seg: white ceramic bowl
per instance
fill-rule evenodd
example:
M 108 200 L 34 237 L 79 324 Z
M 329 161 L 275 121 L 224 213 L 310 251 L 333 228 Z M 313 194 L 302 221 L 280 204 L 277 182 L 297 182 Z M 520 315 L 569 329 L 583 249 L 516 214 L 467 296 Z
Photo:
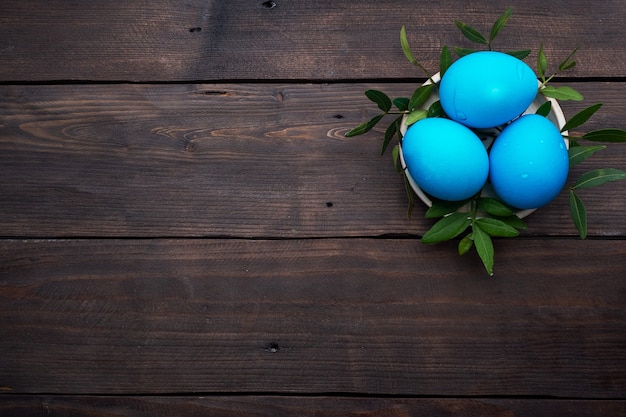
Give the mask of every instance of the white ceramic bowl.
M 538 93 L 534 100 L 524 112 L 523 114 L 534 114 L 539 107 L 548 101 L 551 101 L 551 110 L 547 118 L 560 130 L 566 123 L 565 117 L 557 100 L 550 98 Z M 432 201 L 428 195 L 422 190 L 412 177 L 406 166 L 403 155 L 401 145 L 399 154 L 402 167 L 405 171 L 409 184 L 421 201 L 429 207 L 432 206 Z M 430 97 L 421 107 L 427 109 L 435 102 L 439 99 L 438 90 L 434 89 Z M 495 197 L 495 193 L 488 182 L 483 189 L 481 195 L 491 197 Z M 516 212 L 517 217 L 524 218 L 537 209 L 524 209 Z M 403 136 L 405 135 L 408 126 L 405 123 L 406 117 L 405 115 L 400 129 Z M 486 133 L 485 137 L 492 135 L 499 130 L 495 129 L 481 129 Z M 486 147 L 490 146 L 492 139 L 481 138 Z M 440 82 L 440 74 L 438 73 L 431 78 L 436 83 Z M 569 141 L 564 139 L 567 147 L 569 148 Z M 422 85 L 431 84 L 430 79 Z M 567 136 L 567 131 L 561 133 Z M 458 210 L 468 209 L 464 207 Z M 538 81 L 538 87 L 541 82 Z

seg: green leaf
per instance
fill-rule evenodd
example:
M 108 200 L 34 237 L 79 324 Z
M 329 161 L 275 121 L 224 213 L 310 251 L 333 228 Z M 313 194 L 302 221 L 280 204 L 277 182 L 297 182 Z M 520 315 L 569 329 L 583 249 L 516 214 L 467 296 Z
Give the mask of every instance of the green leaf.
M 410 113 L 407 117 L 405 123 L 409 126 L 422 119 L 427 118 L 428 114 L 428 111 L 424 109 L 417 109 Z
M 602 103 L 599 103 L 592 105 L 581 111 L 568 120 L 561 130 L 561 132 L 573 129 L 580 126 L 585 123 L 588 119 L 602 107 Z
M 475 49 L 465 48 L 457 47 L 453 47 L 454 52 L 456 53 L 458 57 L 461 57 L 474 53 L 478 51 Z
M 471 219 L 468 218 L 468 213 L 454 213 L 444 217 L 433 225 L 432 228 L 425 233 L 421 240 L 425 244 L 433 244 L 449 240 L 457 236 L 469 227 L 471 223 Z
M 476 224 L 473 228 L 473 238 L 475 247 L 478 254 L 481 259 L 484 266 L 489 275 L 493 277 L 494 255 L 494 250 L 493 243 L 490 236 L 478 226 Z
M 369 121 L 361 124 L 352 129 L 345 133 L 344 137 L 351 137 L 363 134 L 370 130 L 371 130 L 370 122 Z
M 493 41 L 505 25 L 509 19 L 513 11 L 513 7 L 509 7 L 494 23 L 490 31 L 489 44 Z
M 441 117 L 445 115 L 443 108 L 440 101 L 438 100 L 431 104 L 428 109 L 428 117 Z
M 400 37 L 401 47 L 404 54 L 410 63 L 416 66 L 422 70 L 426 74 L 429 79 L 433 79 L 432 78 L 427 69 L 420 63 L 415 59 L 410 48 L 406 34 L 406 30 L 403 25 L 400 32 Z
M 582 162 L 594 153 L 601 150 L 607 147 L 603 145 L 596 145 L 594 146 L 578 146 L 572 147 L 568 150 L 569 158 L 569 164 L 570 168 L 575 166 Z
M 404 26 L 402 26 L 400 34 L 401 47 L 405 56 L 411 64 L 415 64 L 416 62 L 415 58 L 414 58 L 410 48 L 409 45 L 406 35 L 406 30 Z
M 547 58 L 543 49 L 543 45 L 541 42 L 540 47 L 537 59 L 537 69 L 539 78 L 544 82 L 545 82 L 546 78 L 547 62 Z
M 519 50 L 509 51 L 505 53 L 521 60 L 522 60 L 528 56 L 529 54 L 530 56 L 531 50 L 529 49 L 525 50 Z
M 583 202 L 573 190 L 570 190 L 569 200 L 570 212 L 573 222 L 579 233 L 581 239 L 585 239 L 587 235 L 587 220 L 586 209 Z
M 626 179 L 626 172 L 621 170 L 610 168 L 602 168 L 589 171 L 581 175 L 572 187 L 572 189 L 581 189 L 594 187 L 602 185 L 608 182 L 622 180 Z
M 458 247 L 458 251 L 459 255 L 463 255 L 467 253 L 473 246 L 474 245 L 472 232 L 471 234 L 471 231 L 469 234 L 462 238 L 459 242 Z
M 551 101 L 547 101 L 543 104 L 537 109 L 535 114 L 540 115 L 546 117 L 550 114 L 552 103 Z
M 564 86 L 558 87 L 548 86 L 543 87 L 540 91 L 544 96 L 554 98 L 560 100 L 567 101 L 565 100 L 582 101 L 584 96 L 574 89 L 570 87 Z
M 405 171 L 403 171 L 403 174 L 405 189 L 407 196 L 408 201 L 407 214 L 407 218 L 410 219 L 415 205 L 415 196 L 410 184 L 407 176 Z
M 385 132 L 384 137 L 384 138 L 381 150 L 381 155 L 384 154 L 391 140 L 396 134 L 397 132 L 403 116 L 399 116 L 401 117 L 396 118 L 388 127 Z
M 371 89 L 366 91 L 365 90 L 365 94 L 370 100 L 378 105 L 379 109 L 386 113 L 390 111 L 392 104 L 391 99 L 384 93 L 378 90 Z
M 450 52 L 447 46 L 444 45 L 441 51 L 440 58 L 440 76 L 443 77 L 443 76 L 452 63 L 452 57 Z
M 402 173 L 403 171 L 402 164 L 401 166 L 400 159 L 400 146 L 396 144 L 392 150 L 392 154 L 393 162 L 394 167 L 398 173 Z
M 604 142 L 617 143 L 626 142 L 626 132 L 625 130 L 609 128 L 610 129 L 603 129 L 591 131 L 583 135 L 581 139 L 598 142 Z
M 576 62 L 571 60 L 571 59 L 576 53 L 579 47 L 576 47 L 559 65 L 559 72 L 560 72 L 573 68 L 576 64 Z
M 431 94 L 433 90 L 434 86 L 433 84 L 430 84 L 421 86 L 415 90 L 411 98 L 409 105 L 409 111 L 413 111 L 417 109 L 427 101 Z
M 477 200 L 479 208 L 491 215 L 496 216 L 503 217 L 510 216 L 514 214 L 513 210 L 507 205 L 501 201 L 497 199 L 488 197 L 482 197 Z
M 471 41 L 476 43 L 483 44 L 488 44 L 488 42 L 485 38 L 480 32 L 468 25 L 464 23 L 459 21 L 455 21 L 455 25 L 459 28 L 464 36 Z
M 351 137 L 359 135 L 366 133 L 372 129 L 386 114 L 380 114 L 367 121 L 345 133 L 344 137 Z
M 468 202 L 467 200 L 459 201 L 446 201 L 437 199 L 433 199 L 432 204 L 426 212 L 425 217 L 429 219 L 437 218 L 442 217 L 455 212 Z
M 475 224 L 479 225 L 481 229 L 487 233 L 492 236 L 503 237 L 514 237 L 519 235 L 519 231 L 515 228 L 509 225 L 505 222 L 501 220 L 492 218 L 478 218 Z
M 410 99 L 405 97 L 401 97 L 393 100 L 393 104 L 397 107 L 399 111 L 408 111 Z
M 501 217 L 498 219 L 504 222 L 510 226 L 515 228 L 519 230 L 523 230 L 527 229 L 525 222 L 516 215 L 511 215 L 513 216 Z

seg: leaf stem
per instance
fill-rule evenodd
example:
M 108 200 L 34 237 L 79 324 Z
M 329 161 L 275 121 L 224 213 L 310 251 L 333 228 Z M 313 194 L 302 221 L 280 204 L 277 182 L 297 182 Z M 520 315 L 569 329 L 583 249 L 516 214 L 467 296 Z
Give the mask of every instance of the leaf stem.
M 547 78 L 548 79 L 543 80 L 539 87 L 538 88 L 539 91 L 546 87 L 546 86 L 557 74 L 558 73 L 554 73 Z

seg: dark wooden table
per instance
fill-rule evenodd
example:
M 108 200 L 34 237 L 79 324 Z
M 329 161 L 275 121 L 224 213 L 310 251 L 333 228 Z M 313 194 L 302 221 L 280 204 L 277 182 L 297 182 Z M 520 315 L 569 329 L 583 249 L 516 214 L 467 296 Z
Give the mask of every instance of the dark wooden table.
M 415 53 L 430 69 L 436 69 L 442 44 L 470 47 L 452 23 L 458 18 L 484 30 L 511 4 L 515 12 L 495 45 L 500 49 L 534 49 L 528 61 L 533 67 L 541 41 L 553 65 L 579 45 L 576 68 L 556 81 L 577 87 L 586 97 L 585 103 L 562 103 L 568 116 L 597 101 L 605 105 L 578 133 L 604 127 L 626 128 L 626 8 L 623 1 L 453 1 L 431 2 L 389 1 L 67 1 L 2 0 L 0 8 L 0 416 L 200 416 L 513 416 L 622 416 L 626 414 L 626 181 L 583 192 L 589 212 L 589 238 L 580 241 L 569 217 L 566 192 L 527 219 L 529 228 L 514 240 L 497 240 L 495 277 L 488 277 L 475 253 L 458 257 L 455 242 L 436 246 L 420 245 L 419 238 L 432 224 L 419 205 L 407 220 L 405 188 L 388 155 L 379 157 L 382 129 L 348 140 L 344 132 L 378 112 L 362 93 L 374 87 L 396 96 L 409 95 L 425 77 L 405 60 L 399 45 L 399 28 L 405 24 Z M 626 168 L 626 145 L 616 145 L 575 168 L 573 175 L 595 167 Z

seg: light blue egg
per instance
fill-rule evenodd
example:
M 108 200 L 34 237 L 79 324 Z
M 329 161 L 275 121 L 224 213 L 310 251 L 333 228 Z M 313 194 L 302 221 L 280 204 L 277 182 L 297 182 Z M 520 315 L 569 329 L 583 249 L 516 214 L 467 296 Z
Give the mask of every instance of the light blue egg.
M 536 97 L 538 86 L 536 76 L 531 68 L 524 62 L 510 55 L 492 51 L 482 51 L 467 55 L 454 62 L 447 70 L 442 77 L 439 88 L 440 102 L 447 115 L 452 119 L 467 126 L 475 128 L 487 128 L 499 126 L 510 121 L 524 112 Z
M 497 195 L 506 203 L 516 208 L 525 209 L 537 208 L 546 205 L 559 194 L 566 182 L 569 169 L 569 161 L 567 148 L 564 140 L 558 128 L 545 117 L 534 114 L 529 114 L 521 117 L 506 127 L 496 139 L 489 154 L 490 164 L 490 181 Z
M 410 125 L 402 141 L 402 152 L 409 173 L 422 190 L 436 198 L 451 201 L 459 201 L 471 197 L 479 192 L 486 182 L 489 170 L 489 162 L 486 150 L 478 136 L 467 127 L 448 119 L 438 118 L 427 118 Z

